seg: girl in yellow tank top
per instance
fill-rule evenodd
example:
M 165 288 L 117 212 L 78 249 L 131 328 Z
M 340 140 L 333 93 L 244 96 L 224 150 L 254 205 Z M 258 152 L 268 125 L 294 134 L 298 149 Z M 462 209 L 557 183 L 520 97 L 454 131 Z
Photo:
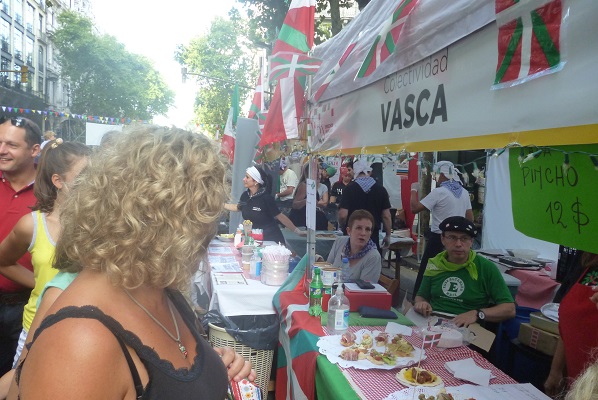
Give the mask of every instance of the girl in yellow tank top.
M 60 139 L 56 139 L 47 144 L 44 148 L 37 169 L 34 187 L 34 193 L 37 201 L 32 213 L 24 216 L 18 221 L 13 230 L 0 245 L 0 273 L 21 284 L 33 288 L 32 292 L 23 314 L 23 328 L 14 361 L 13 368 L 18 360 L 29 329 L 36 312 L 36 306 L 37 300 L 46 283 L 54 277 L 58 271 L 52 267 L 56 243 L 60 234 L 60 224 L 59 219 L 60 207 L 75 179 L 87 164 L 87 157 L 90 153 L 90 149 L 85 145 L 74 142 L 64 142 Z M 18 259 L 28 251 L 32 254 L 33 273 L 17 263 Z

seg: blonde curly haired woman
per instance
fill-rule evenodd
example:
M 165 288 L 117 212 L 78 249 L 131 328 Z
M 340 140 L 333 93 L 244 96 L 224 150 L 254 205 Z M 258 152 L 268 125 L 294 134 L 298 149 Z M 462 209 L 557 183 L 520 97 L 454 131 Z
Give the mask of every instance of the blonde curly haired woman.
M 227 371 L 219 356 L 199 334 L 196 318 L 179 291 L 187 288 L 214 234 L 225 198 L 224 167 L 212 142 L 205 137 L 180 130 L 149 126 L 144 126 L 132 130 L 118 138 L 113 146 L 95 155 L 66 203 L 61 217 L 63 231 L 56 250 L 56 266 L 61 270 L 80 273 L 51 307 L 35 335 L 28 355 L 19 367 L 17 380 L 20 399 L 167 399 L 225 398 L 227 387 Z

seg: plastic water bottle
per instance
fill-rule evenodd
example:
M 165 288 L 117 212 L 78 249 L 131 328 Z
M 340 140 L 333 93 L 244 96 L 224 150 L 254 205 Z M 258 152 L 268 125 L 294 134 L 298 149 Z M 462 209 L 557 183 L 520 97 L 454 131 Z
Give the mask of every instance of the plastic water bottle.
M 257 253 L 257 250 L 254 249 L 254 251 L 250 261 L 250 266 L 249 275 L 251 279 L 256 279 L 257 263 L 259 257 Z
M 309 307 L 308 311 L 310 316 L 317 316 L 321 315 L 322 311 L 323 284 L 320 274 L 320 268 L 314 268 L 314 275 L 312 281 L 310 285 L 309 298 Z
M 258 249 L 257 252 L 256 266 L 255 270 L 255 274 L 256 280 L 258 277 L 259 279 L 261 275 L 262 265 L 262 257 L 261 250 Z
M 349 259 L 345 257 L 342 258 L 341 275 L 341 282 L 344 283 L 349 282 L 350 278 L 350 268 Z
M 349 324 L 350 303 L 348 298 L 344 295 L 344 291 L 342 285 L 337 285 L 335 294 L 330 299 L 328 305 L 328 312 L 327 327 L 330 334 L 342 334 L 348 330 Z

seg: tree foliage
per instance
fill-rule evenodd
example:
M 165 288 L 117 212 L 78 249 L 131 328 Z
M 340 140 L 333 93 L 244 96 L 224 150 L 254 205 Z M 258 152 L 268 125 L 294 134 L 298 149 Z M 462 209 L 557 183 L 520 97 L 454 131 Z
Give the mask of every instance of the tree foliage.
M 180 64 L 186 66 L 189 73 L 201 74 L 205 76 L 197 76 L 189 75 L 189 78 L 194 77 L 200 87 L 197 94 L 195 108 L 196 122 L 205 125 L 221 125 L 225 124 L 231 104 L 231 95 L 234 88 L 234 82 L 251 87 L 255 85 L 257 74 L 252 54 L 250 54 L 251 44 L 247 36 L 247 24 L 242 19 L 238 11 L 233 9 L 229 14 L 229 18 L 216 17 L 212 22 L 208 32 L 202 36 L 195 38 L 186 46 L 180 46 L 175 57 Z M 239 97 L 241 107 L 252 90 L 248 88 L 239 87 Z
M 246 10 L 249 19 L 250 33 L 251 40 L 258 46 L 271 50 L 288 11 L 290 4 L 290 0 L 237 0 Z M 323 13 L 320 17 L 316 18 L 315 25 L 316 34 L 315 43 L 318 44 L 339 33 L 343 26 L 340 16 L 340 8 L 350 8 L 353 4 L 355 0 L 317 0 L 316 5 L 316 9 L 317 13 Z
M 64 11 L 58 16 L 59 28 L 50 36 L 59 51 L 58 57 L 61 67 L 61 74 L 70 85 L 70 105 L 72 113 L 113 116 L 118 117 L 130 117 L 134 119 L 150 119 L 156 115 L 165 114 L 174 101 L 174 92 L 168 88 L 165 82 L 149 60 L 142 56 L 130 53 L 112 36 L 95 34 L 92 21 L 79 14 L 69 11 Z

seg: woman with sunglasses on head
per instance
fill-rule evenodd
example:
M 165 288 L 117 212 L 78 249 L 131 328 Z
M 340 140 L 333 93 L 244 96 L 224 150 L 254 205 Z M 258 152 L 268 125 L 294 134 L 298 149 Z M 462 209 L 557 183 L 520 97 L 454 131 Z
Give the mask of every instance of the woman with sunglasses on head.
M 17 369 L 16 392 L 12 391 L 8 398 L 35 399 L 166 399 L 224 398 L 227 392 L 227 371 L 218 353 L 201 337 L 196 316 L 182 295 L 206 254 L 207 246 L 215 233 L 225 195 L 224 167 L 213 144 L 205 137 L 180 130 L 149 126 L 141 126 L 124 133 L 110 146 L 94 155 L 79 184 L 72 192 L 64 207 L 70 211 L 61 214 L 62 235 L 57 245 L 55 266 L 62 271 L 78 273 L 77 277 L 55 301 L 35 334 L 28 353 Z
M 244 186 L 247 189 L 241 196 L 238 204 L 225 203 L 225 209 L 232 211 L 241 211 L 243 219 L 252 221 L 252 227 L 255 229 L 263 229 L 264 240 L 285 244 L 285 239 L 278 225 L 278 221 L 290 230 L 300 234 L 301 232 L 291 221 L 287 216 L 281 213 L 273 197 L 270 193 L 271 178 L 262 168 L 253 166 L 247 168 L 245 176 L 243 180 Z

